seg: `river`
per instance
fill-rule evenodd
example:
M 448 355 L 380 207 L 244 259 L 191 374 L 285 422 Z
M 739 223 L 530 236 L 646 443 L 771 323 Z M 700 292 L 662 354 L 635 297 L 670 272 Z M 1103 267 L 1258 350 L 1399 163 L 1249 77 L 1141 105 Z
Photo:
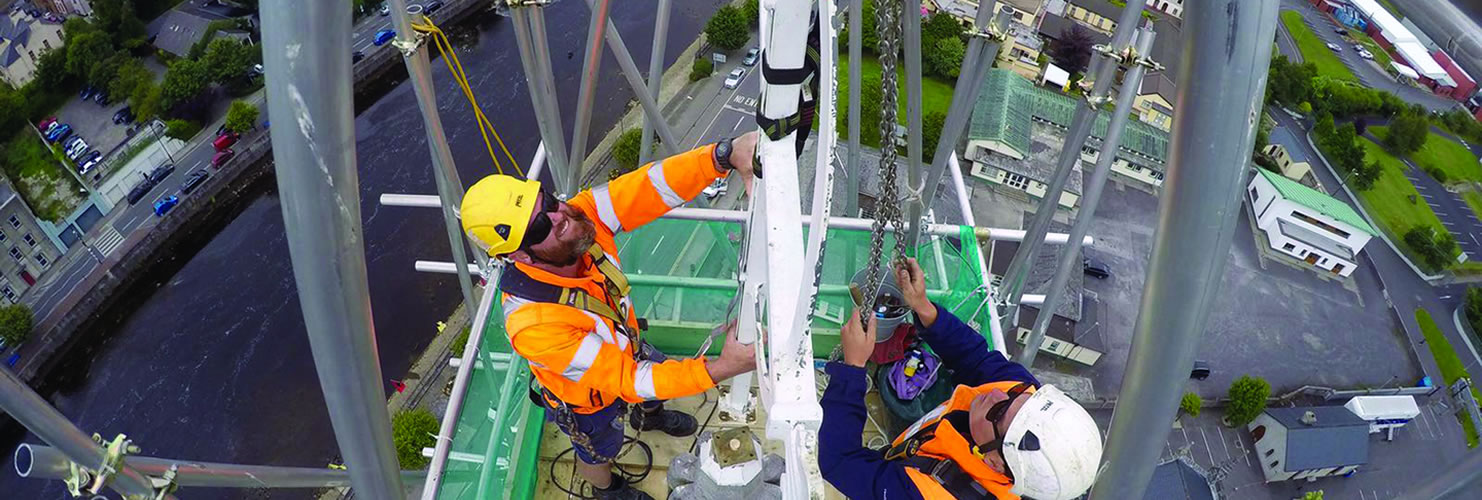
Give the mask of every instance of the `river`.
M 305 333 L 275 188 L 269 182 L 258 197 L 244 204 L 240 213 L 194 251 L 171 256 L 149 283 L 130 291 L 134 310 L 115 311 L 116 323 L 104 326 L 107 340 L 77 350 L 57 371 L 56 389 L 44 395 L 85 431 L 110 436 L 125 432 L 151 456 L 239 463 L 323 467 L 338 455 Z M 409 83 L 396 82 L 372 103 L 359 102 L 356 123 L 362 211 L 371 294 L 382 371 L 389 377 L 400 377 L 435 334 L 435 325 L 458 305 L 460 294 L 455 278 L 413 272 L 414 259 L 450 259 L 439 210 L 380 207 L 376 201 L 383 192 L 436 194 L 425 134 Z M 522 165 L 534 154 L 539 138 L 509 19 L 483 13 L 461 24 L 452 38 L 482 106 Z M 565 0 L 546 8 L 557 90 L 569 136 L 579 84 L 581 55 L 589 16 L 583 1 Z M 494 171 L 471 112 L 441 59 L 433 61 L 441 117 L 465 186 Z M 602 66 L 589 143 L 594 145 L 623 112 L 631 93 L 610 54 Z M 640 68 L 647 68 L 656 0 L 629 1 L 612 9 L 611 15 Z M 667 58 L 671 63 L 696 36 L 721 0 L 673 2 Z M 67 499 L 60 482 L 19 479 L 5 453 L 0 498 Z M 265 491 L 194 489 L 182 492 L 192 499 L 265 498 Z M 308 498 L 307 490 L 287 490 L 269 495 L 273 498 Z

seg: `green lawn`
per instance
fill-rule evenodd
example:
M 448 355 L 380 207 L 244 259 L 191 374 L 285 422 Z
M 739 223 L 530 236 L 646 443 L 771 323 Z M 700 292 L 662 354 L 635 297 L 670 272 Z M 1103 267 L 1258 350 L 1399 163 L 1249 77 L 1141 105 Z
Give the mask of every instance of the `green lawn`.
M 1439 169 L 1446 173 L 1447 183 L 1470 181 L 1482 182 L 1482 163 L 1463 145 L 1431 131 L 1423 147 L 1411 156 L 1411 160 L 1424 170 Z M 1388 131 L 1387 126 L 1373 126 L 1368 128 L 1371 134 L 1381 139 L 1387 137 Z
M 1414 226 L 1430 225 L 1440 231 L 1445 231 L 1439 219 L 1421 197 L 1408 178 L 1404 176 L 1405 165 L 1397 158 L 1384 151 L 1381 146 L 1366 138 L 1359 140 L 1366 150 L 1366 161 L 1379 161 L 1382 171 L 1372 188 L 1366 191 L 1359 191 L 1359 196 L 1369 213 L 1384 230 L 1391 235 L 1392 239 L 1403 246 L 1403 235 Z
M 1349 32 L 1356 41 L 1366 47 L 1373 55 L 1376 62 L 1383 68 L 1388 69 L 1392 59 L 1388 52 L 1381 46 L 1365 33 L 1349 28 Z M 1345 47 L 1345 50 L 1351 50 L 1353 47 Z
M 39 218 L 58 223 L 82 202 L 81 187 L 74 177 L 62 169 L 70 166 L 60 152 L 45 144 L 30 129 L 21 131 L 0 147 L 0 164 L 6 177 L 10 179 L 19 193 Z
M 932 76 L 922 76 L 922 102 L 923 116 L 933 111 L 946 115 L 953 92 L 953 82 L 948 82 Z M 841 58 L 838 62 L 838 79 L 837 110 L 840 126 L 847 123 L 849 82 L 848 77 L 848 58 Z M 898 122 L 904 124 L 907 120 L 906 108 L 907 96 L 905 87 L 904 64 L 898 65 Z M 878 59 L 867 52 L 863 57 L 864 63 L 861 69 L 861 80 L 878 79 L 882 71 Z M 878 127 L 878 124 L 862 124 L 862 126 Z M 879 144 L 867 144 L 877 148 Z M 935 147 L 927 144 L 926 148 Z
M 1460 378 L 1470 377 L 1460 358 L 1447 339 L 1439 329 L 1428 312 L 1423 307 L 1415 310 L 1415 318 L 1426 341 L 1426 346 L 1430 351 L 1448 385 Z M 1458 417 L 1464 429 L 1469 447 L 1475 447 L 1478 443 L 1478 434 L 1474 424 L 1466 412 L 1459 412 Z M 1473 387 L 1473 396 L 1482 402 L 1482 393 Z
M 1304 24 L 1300 13 L 1296 11 L 1284 10 L 1281 14 L 1281 19 L 1287 30 L 1295 41 L 1303 57 L 1304 61 L 1313 63 L 1317 68 L 1318 74 L 1336 79 L 1358 82 L 1358 80 L 1342 62 L 1311 29 Z M 1353 50 L 1350 46 L 1347 50 Z

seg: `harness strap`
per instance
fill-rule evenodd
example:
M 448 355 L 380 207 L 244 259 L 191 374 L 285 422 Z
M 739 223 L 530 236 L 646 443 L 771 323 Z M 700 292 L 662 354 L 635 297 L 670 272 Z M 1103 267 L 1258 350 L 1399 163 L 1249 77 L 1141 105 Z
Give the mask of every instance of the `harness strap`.
M 533 278 L 515 266 L 509 266 L 500 282 L 500 291 L 532 302 L 553 303 L 566 305 L 601 316 L 611 321 L 621 329 L 627 329 L 626 315 L 620 306 L 617 308 L 579 288 L 568 288 L 555 285 Z M 613 303 L 621 305 L 622 301 L 631 291 L 631 287 L 625 275 L 605 254 L 600 246 L 593 244 L 588 251 L 588 255 L 592 256 L 595 265 L 606 281 L 607 298 Z
M 943 486 L 945 490 L 959 500 L 996 498 L 983 485 L 979 483 L 952 460 L 921 456 L 905 457 L 899 461 L 909 467 L 914 468 L 926 474 Z

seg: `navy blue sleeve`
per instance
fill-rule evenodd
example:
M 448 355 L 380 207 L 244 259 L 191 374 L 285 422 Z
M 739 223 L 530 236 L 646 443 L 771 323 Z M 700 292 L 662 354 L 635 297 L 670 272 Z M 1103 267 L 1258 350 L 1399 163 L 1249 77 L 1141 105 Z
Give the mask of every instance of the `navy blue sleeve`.
M 829 362 L 824 368 L 830 379 L 821 400 L 823 419 L 819 432 L 818 461 L 822 477 L 849 499 L 922 499 L 921 494 L 907 474 L 904 465 L 884 460 L 878 452 L 861 445 L 867 409 L 864 403 L 864 396 L 867 389 L 867 375 L 864 369 L 837 362 Z
M 984 337 L 940 305 L 933 303 L 937 310 L 937 318 L 930 328 L 923 328 L 917 320 L 917 326 L 922 338 L 948 369 L 955 371 L 954 382 L 961 385 L 975 386 L 991 382 L 1014 381 L 1028 382 L 1038 387 L 1040 383 L 1024 366 L 1006 359 L 1001 352 L 990 350 Z

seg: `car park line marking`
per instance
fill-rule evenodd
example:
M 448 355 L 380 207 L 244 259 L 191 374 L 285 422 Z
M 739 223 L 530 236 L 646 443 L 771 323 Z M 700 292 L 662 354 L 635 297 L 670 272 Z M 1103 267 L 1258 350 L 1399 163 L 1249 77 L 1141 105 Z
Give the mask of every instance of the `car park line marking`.
M 1227 460 L 1233 457 L 1230 452 L 1229 448 L 1222 431 L 1219 427 L 1216 427 L 1217 432 L 1220 436 L 1220 440 L 1227 456 Z
M 1213 467 L 1218 463 L 1215 459 L 1212 453 L 1212 448 L 1211 448 L 1207 439 L 1207 435 L 1205 432 L 1203 427 L 1200 427 L 1199 430 L 1205 445 L 1206 445 L 1206 451 L 1210 459 L 1210 466 Z

